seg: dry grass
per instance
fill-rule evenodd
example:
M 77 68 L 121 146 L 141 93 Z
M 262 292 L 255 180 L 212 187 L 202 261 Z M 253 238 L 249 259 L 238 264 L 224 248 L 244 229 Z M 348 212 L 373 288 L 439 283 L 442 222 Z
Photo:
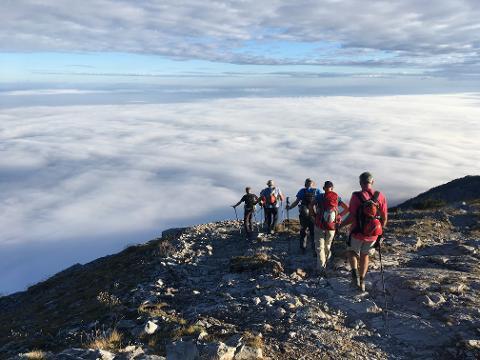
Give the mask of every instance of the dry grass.
M 255 271 L 260 270 L 265 270 L 269 272 L 276 273 L 283 272 L 283 267 L 279 262 L 272 259 L 265 253 L 258 253 L 252 256 L 239 256 L 231 258 L 230 263 L 230 271 L 235 272 Z
M 177 340 L 181 338 L 182 337 L 189 336 L 193 336 L 197 335 L 198 336 L 204 329 L 203 327 L 194 325 L 189 325 L 191 326 L 186 326 L 179 328 L 175 329 L 173 333 L 173 339 Z
M 152 317 L 160 317 L 170 322 L 181 325 L 186 325 L 186 320 L 178 316 L 174 315 L 168 313 L 165 309 L 168 305 L 167 303 L 157 303 L 155 304 L 143 304 L 138 308 L 138 312 L 141 313 L 147 314 Z
M 113 330 L 110 334 L 97 337 L 87 344 L 87 348 L 103 350 L 114 351 L 119 350 L 122 346 L 123 335 L 119 332 L 117 330 Z
M 166 355 L 166 345 L 171 342 L 179 339 L 183 337 L 192 336 L 198 336 L 205 329 L 202 327 L 193 325 L 185 326 L 177 326 L 179 324 L 165 323 L 153 334 L 147 334 L 145 333 L 141 335 L 141 340 L 147 344 L 150 348 L 154 350 L 156 354 L 162 355 Z
M 26 359 L 33 360 L 42 360 L 47 358 L 47 355 L 44 351 L 40 350 L 34 350 L 27 353 L 23 354 Z

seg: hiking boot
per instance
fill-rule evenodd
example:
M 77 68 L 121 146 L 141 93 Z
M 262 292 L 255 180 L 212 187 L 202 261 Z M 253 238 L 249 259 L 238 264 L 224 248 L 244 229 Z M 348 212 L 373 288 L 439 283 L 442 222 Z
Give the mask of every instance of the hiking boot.
M 360 287 L 360 278 L 359 273 L 357 269 L 353 269 L 351 270 L 352 278 L 352 286 L 358 288 Z
M 360 276 L 359 281 L 359 289 L 363 292 L 365 292 L 366 291 L 365 282 L 364 278 L 361 278 Z

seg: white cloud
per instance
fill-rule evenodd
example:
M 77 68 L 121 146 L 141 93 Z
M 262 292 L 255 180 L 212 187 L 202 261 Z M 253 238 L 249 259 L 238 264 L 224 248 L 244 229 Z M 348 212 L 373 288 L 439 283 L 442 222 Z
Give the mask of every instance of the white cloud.
M 480 96 L 474 94 L 373 97 L 261 98 L 228 99 L 168 104 L 150 104 L 23 107 L 4 109 L 0 115 L 0 183 L 0 252 L 5 273 L 0 282 L 0 288 L 17 289 L 25 284 L 26 273 L 30 282 L 44 275 L 48 264 L 50 271 L 59 270 L 70 261 L 83 261 L 115 249 L 133 241 L 148 240 L 167 227 L 232 217 L 230 205 L 240 198 L 245 185 L 251 185 L 257 193 L 269 178 L 274 178 L 287 194 L 294 196 L 306 177 L 313 177 L 319 184 L 328 179 L 334 182 L 339 193 L 346 199 L 357 186 L 357 177 L 364 170 L 373 171 L 378 187 L 386 193 L 392 204 L 446 181 L 469 174 L 478 174 L 480 161 L 479 136 Z M 28 256 L 30 249 L 55 249 L 63 245 L 63 255 L 36 265 L 38 270 L 31 274 L 30 262 L 12 260 Z M 81 256 L 68 250 L 88 242 Z
M 158 1 L 151 0 L 138 2 L 106 0 L 87 0 L 75 3 L 50 0 L 22 0 L 4 3 L 0 17 L 0 42 L 2 51 L 110 51 L 159 54 L 181 59 L 193 58 L 238 63 L 276 64 L 281 63 L 391 65 L 432 66 L 445 66 L 451 64 L 478 63 L 480 4 L 474 0 L 446 0 L 432 4 L 411 0 L 374 1 L 368 2 L 355 0 L 323 1 L 302 0 L 294 2 L 272 1 L 259 3 L 255 1 Z M 324 42 L 341 43 L 342 49 L 319 50 L 316 55 L 303 59 L 295 55 L 274 57 L 265 52 L 260 54 L 244 49 L 245 42 L 252 40 L 263 42 L 283 40 L 297 42 Z M 368 61 L 364 56 L 370 54 Z M 391 56 L 384 56 L 383 51 Z
M 91 90 L 69 89 L 36 89 L 34 90 L 31 89 L 27 90 L 17 90 L 0 92 L 0 95 L 5 96 L 25 96 L 48 95 L 73 95 L 94 94 L 107 93 L 107 91 L 101 90 Z

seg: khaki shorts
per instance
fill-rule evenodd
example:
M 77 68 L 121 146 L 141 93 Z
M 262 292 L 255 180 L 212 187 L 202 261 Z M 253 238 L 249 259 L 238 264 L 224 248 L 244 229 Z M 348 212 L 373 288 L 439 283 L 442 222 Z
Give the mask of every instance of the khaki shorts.
M 359 257 L 360 254 L 364 255 L 368 254 L 369 255 L 373 255 L 375 251 L 374 247 L 375 241 L 368 242 L 363 240 L 358 239 L 353 236 L 351 236 L 350 242 L 350 246 L 347 246 L 347 250 L 355 252 Z

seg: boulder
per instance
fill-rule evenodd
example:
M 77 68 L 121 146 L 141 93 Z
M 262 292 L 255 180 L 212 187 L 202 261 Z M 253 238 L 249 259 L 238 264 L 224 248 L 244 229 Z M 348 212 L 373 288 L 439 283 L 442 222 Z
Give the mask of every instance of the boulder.
M 145 324 L 144 328 L 144 332 L 150 335 L 155 333 L 157 331 L 158 327 L 158 325 L 151 321 L 149 321 Z
M 173 343 L 167 346 L 166 351 L 167 354 L 166 359 L 169 360 L 195 360 L 199 359 L 199 353 L 196 345 L 192 342 L 185 342 L 180 340 Z
M 201 356 L 202 360 L 233 360 L 235 352 L 235 347 L 231 347 L 222 342 L 218 342 L 216 343 L 212 343 L 208 344 L 202 352 Z
M 250 360 L 263 359 L 263 356 L 262 349 L 258 348 L 251 347 L 246 345 L 240 345 L 242 346 L 238 347 L 236 351 L 233 359 L 236 360 Z

